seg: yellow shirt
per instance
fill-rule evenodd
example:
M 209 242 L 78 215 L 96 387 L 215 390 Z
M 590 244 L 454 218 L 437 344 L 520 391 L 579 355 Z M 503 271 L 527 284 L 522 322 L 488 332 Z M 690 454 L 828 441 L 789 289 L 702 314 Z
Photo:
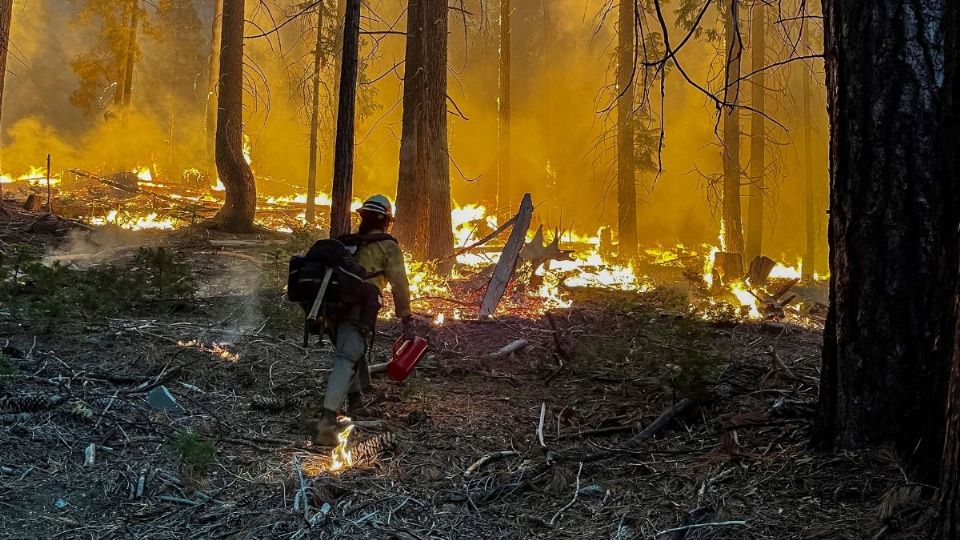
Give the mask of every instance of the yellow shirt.
M 397 317 L 401 318 L 411 315 L 409 282 L 407 277 L 402 250 L 397 243 L 389 240 L 383 240 L 361 245 L 357 252 L 357 262 L 369 273 L 383 272 L 381 275 L 373 277 L 369 281 L 383 291 L 388 282 L 391 286 Z

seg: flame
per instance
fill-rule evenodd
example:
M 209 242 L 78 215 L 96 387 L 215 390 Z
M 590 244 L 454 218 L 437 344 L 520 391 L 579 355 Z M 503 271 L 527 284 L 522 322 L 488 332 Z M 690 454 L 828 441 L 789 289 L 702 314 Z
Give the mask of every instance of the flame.
M 739 302 L 741 306 L 748 308 L 748 317 L 752 319 L 757 319 L 761 318 L 761 314 L 759 311 L 757 298 L 750 292 L 749 292 L 741 281 L 734 281 L 729 287 L 731 292 Z
M 354 462 L 352 454 L 347 446 L 351 434 L 354 428 L 354 424 L 347 424 L 337 435 L 338 445 L 331 451 L 331 456 L 330 471 L 337 471 L 351 467 Z M 340 423 L 350 422 L 350 418 L 346 417 L 340 417 Z
M 439 326 L 443 325 L 445 321 L 445 316 L 443 313 L 439 313 L 441 314 L 438 314 L 434 321 L 434 325 Z
M 131 170 L 132 173 L 136 175 L 139 181 L 152 184 L 153 182 L 153 177 L 149 167 L 143 166 L 138 166 Z
M 0 175 L 0 184 L 9 184 L 14 182 L 14 178 L 8 175 Z
M 27 173 L 18 177 L 17 180 L 27 182 L 30 186 L 40 188 L 47 187 L 47 173 L 45 168 L 33 166 Z M 52 175 L 49 180 L 49 185 L 52 187 L 60 184 L 61 179 Z
M 215 185 L 209 187 L 212 191 L 221 192 L 225 191 L 226 189 L 219 177 L 216 180 L 216 181 Z
M 781 263 L 777 263 L 772 270 L 769 276 L 770 278 L 785 279 L 800 279 L 801 277 L 802 260 L 798 258 L 796 265 L 792 266 L 787 266 Z
M 224 343 L 214 343 L 207 345 L 202 342 L 195 340 L 190 340 L 188 341 L 178 341 L 177 344 L 182 347 L 193 348 L 197 349 L 199 351 L 209 353 L 231 363 L 239 361 L 241 355 L 229 351 Z
M 242 152 L 245 160 L 248 165 L 253 165 L 252 154 L 252 149 L 250 137 L 244 133 L 243 135 Z

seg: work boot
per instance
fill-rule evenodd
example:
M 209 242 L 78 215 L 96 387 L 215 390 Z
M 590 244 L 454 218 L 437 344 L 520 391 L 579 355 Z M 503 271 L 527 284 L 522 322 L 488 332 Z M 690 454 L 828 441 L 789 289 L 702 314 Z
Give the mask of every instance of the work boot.
M 337 413 L 328 409 L 324 409 L 320 417 L 311 428 L 311 437 L 313 444 L 323 446 L 335 446 L 338 444 L 337 435 L 341 428 L 337 420 Z
M 348 394 L 347 405 L 347 412 L 348 416 L 354 419 L 369 417 L 373 415 L 373 412 L 368 408 L 364 406 L 362 393 L 358 392 L 351 392 Z

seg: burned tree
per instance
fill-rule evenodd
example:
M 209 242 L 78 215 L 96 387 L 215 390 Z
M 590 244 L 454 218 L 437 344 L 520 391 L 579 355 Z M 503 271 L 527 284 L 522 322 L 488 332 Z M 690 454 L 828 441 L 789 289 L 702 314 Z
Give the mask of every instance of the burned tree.
M 434 260 L 444 259 L 452 252 L 453 246 L 448 149 L 447 144 L 446 91 L 447 32 L 448 8 L 443 0 L 410 0 L 408 7 L 408 24 L 403 104 L 404 108 L 397 196 L 398 218 L 396 232 L 415 255 Z
M 741 71 L 742 44 L 739 29 L 739 17 L 738 0 L 729 0 L 725 6 L 725 75 L 722 112 L 723 118 L 722 146 L 723 152 L 722 197 L 721 228 L 722 244 L 721 248 L 726 252 L 743 254 L 744 243 L 741 219 L 740 185 L 741 177 L 740 165 L 739 82 Z
M 244 0 L 224 0 L 222 16 L 222 40 L 220 52 L 220 65 L 216 141 L 216 159 L 219 176 L 226 189 L 224 204 L 213 219 L 213 226 L 225 231 L 242 233 L 253 231 L 256 206 L 256 185 L 252 171 L 243 154 L 243 124 Z
M 636 166 L 634 142 L 634 86 L 636 73 L 635 16 L 634 0 L 620 0 L 619 8 L 617 62 L 617 174 L 619 255 L 623 257 L 635 256 L 637 252 Z
M 750 178 L 747 233 L 746 238 L 746 254 L 748 261 L 763 254 L 763 248 L 765 185 L 764 181 L 766 140 L 764 112 L 766 97 L 766 74 L 764 70 L 766 46 L 765 34 L 766 28 L 765 4 L 762 0 L 754 1 L 751 12 L 751 68 L 753 72 L 751 79 L 751 127 Z
M 943 427 L 947 364 L 955 321 L 953 295 L 956 279 L 956 216 L 960 215 L 949 183 L 943 181 L 938 170 L 938 137 L 941 127 L 938 81 L 942 75 L 941 19 L 944 1 L 936 0 L 877 2 L 870 0 L 824 1 L 826 66 L 831 133 L 830 150 L 830 304 L 825 329 L 817 436 L 827 448 L 852 448 L 891 443 L 914 464 L 917 473 L 927 476 L 936 468 L 943 445 Z
M 215 168 L 216 156 L 216 136 L 218 101 L 217 97 L 220 72 L 220 54 L 222 39 L 222 17 L 224 0 L 215 0 L 211 37 L 211 45 L 208 69 L 208 76 L 207 85 L 208 91 L 206 104 L 205 117 L 208 165 Z
M 347 0 L 343 29 L 343 47 L 338 99 L 338 107 L 332 199 L 330 223 L 330 236 L 334 237 L 349 233 L 351 228 L 350 209 L 351 202 L 354 147 L 354 134 L 359 56 L 360 0 Z
M 10 36 L 12 17 L 13 0 L 0 0 L 0 111 L 2 111 L 3 95 Z

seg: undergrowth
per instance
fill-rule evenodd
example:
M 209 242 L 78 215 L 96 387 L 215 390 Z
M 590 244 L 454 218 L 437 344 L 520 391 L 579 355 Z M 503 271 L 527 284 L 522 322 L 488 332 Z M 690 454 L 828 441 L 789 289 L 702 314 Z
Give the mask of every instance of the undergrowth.
M 57 261 L 47 265 L 41 261 L 42 252 L 32 246 L 22 247 L 15 246 L 0 264 L 0 301 L 9 306 L 12 312 L 28 317 L 62 318 L 86 314 L 111 315 L 126 311 L 169 311 L 183 308 L 194 298 L 195 290 L 188 267 L 176 253 L 163 247 L 140 249 L 134 257 L 120 264 L 101 265 L 82 270 L 64 265 Z

